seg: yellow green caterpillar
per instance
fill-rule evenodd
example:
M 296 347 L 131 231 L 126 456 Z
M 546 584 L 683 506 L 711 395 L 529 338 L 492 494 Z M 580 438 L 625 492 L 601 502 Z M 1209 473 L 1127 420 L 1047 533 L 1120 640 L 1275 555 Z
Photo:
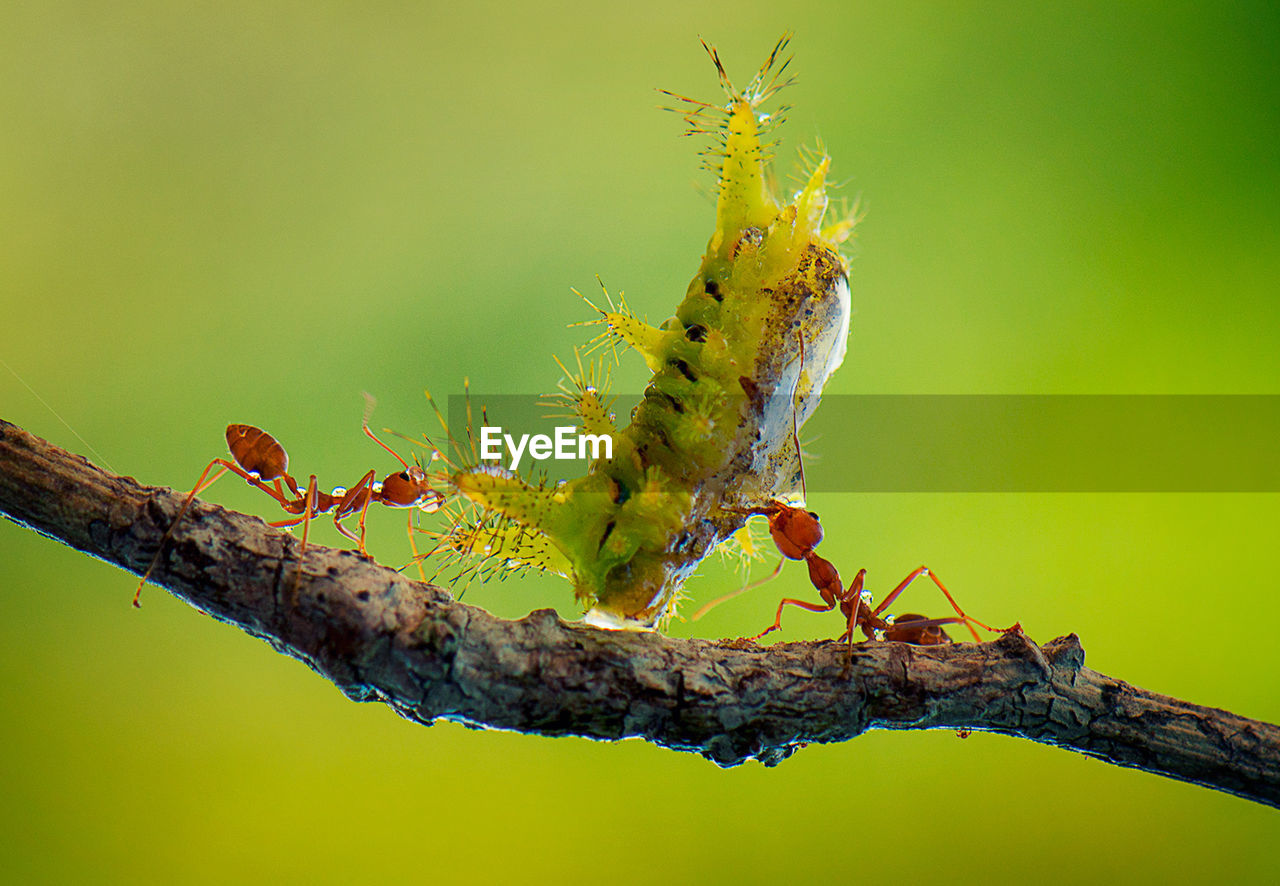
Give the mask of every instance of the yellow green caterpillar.
M 443 537 L 455 550 L 541 566 L 570 578 L 592 624 L 651 629 L 670 616 L 682 584 L 706 555 L 744 526 L 745 510 L 798 491 L 799 463 L 793 432 L 817 407 L 824 384 L 844 358 L 850 315 L 848 263 L 837 248 L 852 232 L 853 218 L 842 218 L 826 227 L 828 157 L 816 159 L 804 187 L 786 204 L 772 193 L 764 135 L 776 122 L 761 107 L 783 85 L 785 36 L 744 90 L 730 83 L 715 49 L 705 45 L 729 100 L 723 106 L 678 97 L 691 132 L 710 132 L 719 142 L 712 162 L 719 176 L 715 226 L 700 266 L 674 316 L 656 328 L 641 321 L 623 305 L 599 311 L 607 335 L 639 351 L 654 374 L 627 427 L 617 430 L 600 391 L 581 371 L 565 395 L 584 433 L 613 435 L 612 457 L 594 460 L 585 476 L 556 485 L 534 485 L 503 469 L 481 464 L 451 473 L 446 485 L 482 513 L 478 524 L 456 524 Z

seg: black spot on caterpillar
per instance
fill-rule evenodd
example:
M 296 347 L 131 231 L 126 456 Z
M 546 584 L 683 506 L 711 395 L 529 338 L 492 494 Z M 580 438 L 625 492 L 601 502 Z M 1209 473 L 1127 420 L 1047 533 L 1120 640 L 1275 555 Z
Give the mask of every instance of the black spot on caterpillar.
M 687 362 L 678 358 L 676 358 L 668 361 L 668 365 L 674 368 L 689 381 L 696 383 L 698 379 L 693 370 Z

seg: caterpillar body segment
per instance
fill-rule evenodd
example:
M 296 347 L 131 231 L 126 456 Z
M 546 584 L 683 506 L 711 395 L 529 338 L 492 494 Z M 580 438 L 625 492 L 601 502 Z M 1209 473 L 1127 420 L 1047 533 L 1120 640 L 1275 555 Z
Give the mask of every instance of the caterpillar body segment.
M 816 409 L 825 382 L 845 357 L 850 311 L 848 265 L 837 249 L 853 227 L 850 219 L 822 227 L 827 207 L 827 157 L 815 161 L 804 185 L 790 202 L 780 201 L 771 190 L 765 135 L 778 119 L 760 108 L 782 85 L 784 37 L 744 91 L 733 88 L 714 48 L 707 47 L 729 99 L 724 107 L 681 97 L 690 130 L 718 138 L 716 223 L 699 267 L 673 317 L 656 328 L 640 320 L 624 305 L 597 310 L 608 337 L 639 352 L 654 374 L 627 427 L 613 434 L 613 458 L 596 460 L 585 476 L 546 489 L 533 486 L 508 473 L 477 466 L 456 473 L 450 482 L 463 497 L 546 538 L 564 557 L 590 622 L 615 627 L 653 628 L 670 616 L 682 583 L 708 553 L 742 529 L 748 510 L 797 493 L 800 470 L 795 431 Z M 566 394 L 583 427 L 605 425 L 586 380 L 580 377 Z

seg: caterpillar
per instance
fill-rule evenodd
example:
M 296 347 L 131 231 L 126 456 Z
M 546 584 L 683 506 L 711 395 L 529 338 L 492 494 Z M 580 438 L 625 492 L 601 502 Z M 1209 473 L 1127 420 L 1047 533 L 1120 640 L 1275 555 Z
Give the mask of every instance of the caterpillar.
M 838 248 L 854 231 L 852 215 L 826 225 L 828 156 L 813 158 L 803 187 L 786 203 L 773 193 L 766 135 L 781 121 L 781 110 L 770 115 L 762 107 L 791 80 L 782 80 L 791 59 L 781 59 L 791 36 L 785 34 L 742 90 L 733 86 L 715 48 L 703 42 L 728 101 L 718 105 L 671 93 L 692 134 L 710 134 L 709 164 L 717 174 L 715 225 L 699 267 L 674 315 L 657 327 L 643 322 L 624 302 L 595 308 L 604 339 L 629 346 L 643 357 L 653 374 L 627 428 L 616 429 L 604 395 L 582 370 L 562 395 L 584 433 L 612 435 L 612 457 L 595 459 L 584 476 L 557 484 L 533 483 L 494 465 L 462 466 L 448 476 L 447 486 L 481 514 L 473 523 L 460 522 L 440 536 L 455 552 L 497 555 L 506 564 L 531 563 L 569 577 L 589 623 L 609 628 L 658 628 L 673 612 L 683 583 L 705 556 L 744 526 L 746 510 L 796 493 L 801 470 L 796 431 L 818 406 L 823 387 L 845 356 L 850 317 L 849 263 Z

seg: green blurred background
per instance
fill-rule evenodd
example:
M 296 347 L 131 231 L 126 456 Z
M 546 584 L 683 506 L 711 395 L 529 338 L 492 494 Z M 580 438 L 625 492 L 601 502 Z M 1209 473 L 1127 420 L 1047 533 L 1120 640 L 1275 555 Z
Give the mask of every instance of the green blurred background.
M 839 393 L 1280 393 L 1280 33 L 1274 4 L 985 4 L 743 3 L 371 5 L 138 3 L 8 5 L 0 17 L 0 356 L 81 438 L 0 366 L 0 416 L 146 482 L 188 488 L 234 421 L 265 426 L 288 446 L 296 472 L 347 483 L 390 460 L 359 434 L 362 389 L 380 397 L 375 426 L 429 430 L 422 390 L 551 391 L 587 314 L 568 288 L 592 289 L 596 274 L 654 321 L 675 308 L 711 231 L 710 182 L 653 87 L 716 98 L 715 76 L 695 37 L 716 41 L 731 75 L 745 81 L 786 27 L 796 30 L 794 106 L 779 155 L 784 174 L 796 147 L 821 138 L 867 214 L 855 248 L 852 351 L 828 390 Z M 408 724 L 378 705 L 356 706 L 299 664 L 151 589 L 134 612 L 131 577 L 5 522 L 0 525 L 0 876 L 15 881 L 351 882 L 376 878 L 746 882 L 918 873 L 971 882 L 1011 873 L 1053 884 L 1100 873 L 1136 882 L 1254 881 L 1280 864 L 1276 812 L 1241 800 L 1004 736 L 877 732 L 841 746 L 810 747 L 773 770 L 752 763 L 732 771 L 636 742 L 611 745 Z M 1275 495 L 818 495 L 827 557 L 847 571 L 866 566 L 877 594 L 922 561 L 932 565 L 975 615 L 998 624 L 1019 620 L 1038 641 L 1077 631 L 1093 668 L 1174 696 L 1280 722 L 1274 547 L 1280 526 Z M 767 625 L 779 595 L 809 590 L 795 566 L 771 585 L 671 631 L 680 636 L 739 636 Z M 566 583 L 534 579 L 471 588 L 465 599 L 512 617 L 549 605 L 577 615 Z M 401 515 L 377 514 L 370 547 L 385 563 L 407 559 Z M 727 592 L 740 578 L 711 561 L 688 587 L 696 602 Z M 208 498 L 275 519 L 267 499 L 226 481 Z M 835 636 L 837 618 L 792 612 L 783 638 Z M 646 374 L 633 354 L 618 373 L 619 388 L 637 390 Z M 815 440 L 807 448 L 838 459 L 839 440 Z

